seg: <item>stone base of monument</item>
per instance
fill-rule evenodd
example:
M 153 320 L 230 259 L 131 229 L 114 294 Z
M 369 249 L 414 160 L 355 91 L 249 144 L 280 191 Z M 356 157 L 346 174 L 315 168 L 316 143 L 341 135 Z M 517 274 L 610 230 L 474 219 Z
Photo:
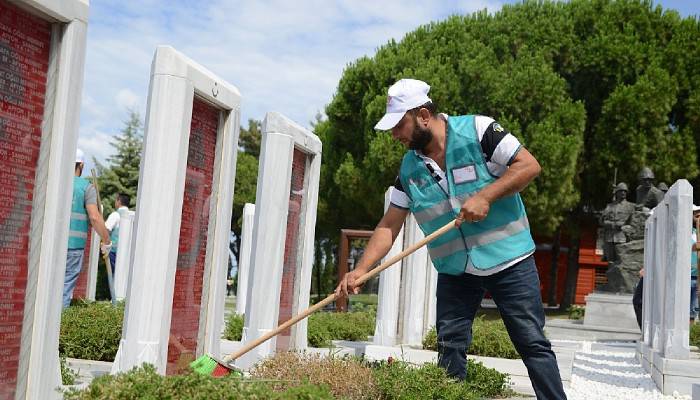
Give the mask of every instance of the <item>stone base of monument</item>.
M 667 358 L 662 356 L 656 351 L 641 341 L 637 346 L 637 358 L 646 370 L 651 372 L 652 378 L 661 392 L 666 395 L 673 395 L 674 392 L 684 395 L 690 395 L 692 391 L 699 392 L 692 386 L 698 386 L 696 382 L 700 382 L 700 353 L 691 351 L 689 360 L 680 360 Z M 700 394 L 693 393 L 693 400 Z
M 592 293 L 585 297 L 586 303 L 585 316 L 583 320 L 550 319 L 546 321 L 545 330 L 549 338 L 558 339 L 590 340 L 599 341 L 634 341 L 640 338 L 641 332 L 637 324 L 632 302 L 632 295 L 601 293 Z

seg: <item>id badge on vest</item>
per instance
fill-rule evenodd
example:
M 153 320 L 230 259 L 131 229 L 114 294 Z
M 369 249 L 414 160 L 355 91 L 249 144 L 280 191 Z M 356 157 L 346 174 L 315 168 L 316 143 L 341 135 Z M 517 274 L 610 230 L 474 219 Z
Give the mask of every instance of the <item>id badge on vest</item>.
M 477 176 L 475 164 L 458 167 L 452 169 L 453 180 L 456 185 L 466 183 L 472 182 L 477 180 Z

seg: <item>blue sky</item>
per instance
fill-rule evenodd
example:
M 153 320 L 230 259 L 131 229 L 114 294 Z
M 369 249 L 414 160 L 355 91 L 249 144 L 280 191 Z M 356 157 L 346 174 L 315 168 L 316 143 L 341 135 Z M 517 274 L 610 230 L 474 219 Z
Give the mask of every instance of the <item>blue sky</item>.
M 241 1 L 225 0 L 93 0 L 90 7 L 84 85 L 82 101 L 79 146 L 88 156 L 103 160 L 113 151 L 108 141 L 122 128 L 129 107 L 145 115 L 151 62 L 156 45 L 171 45 L 237 87 L 243 96 L 242 114 L 244 125 L 249 118 L 262 119 L 267 111 L 277 111 L 306 126 L 330 100 L 346 65 L 364 55 L 372 55 L 377 48 L 391 39 L 400 40 L 405 34 L 426 23 L 443 19 L 452 14 L 462 14 L 484 9 L 495 12 L 504 4 L 516 2 L 496 0 L 441 1 L 427 0 L 343 0 L 339 1 L 317 0 L 245 0 Z M 664 0 L 654 2 L 666 8 L 674 8 L 684 16 L 700 14 L 700 2 L 696 0 Z

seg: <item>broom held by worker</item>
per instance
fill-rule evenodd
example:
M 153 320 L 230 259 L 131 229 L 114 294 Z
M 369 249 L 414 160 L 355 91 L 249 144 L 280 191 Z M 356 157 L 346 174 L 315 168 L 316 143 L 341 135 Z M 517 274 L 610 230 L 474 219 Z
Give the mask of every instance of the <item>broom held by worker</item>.
M 402 78 L 388 89 L 386 113 L 374 128 L 380 130 L 391 130 L 392 136 L 407 147 L 391 196 L 391 205 L 377 226 L 356 268 L 344 276 L 335 291 L 340 296 L 358 292 L 357 279 L 388 253 L 409 212 L 413 213 L 422 231 L 428 235 L 450 220 L 456 218 L 458 227 L 427 245 L 434 267 L 438 270 L 436 324 L 438 339 L 438 362 L 452 377 L 466 380 L 466 351 L 471 341 L 472 322 L 486 290 L 491 292 L 515 346 L 528 369 L 529 375 L 538 398 L 557 399 L 566 398 L 561 381 L 555 356 L 544 334 L 544 310 L 540 295 L 539 280 L 533 257 L 535 246 L 530 233 L 526 212 L 519 194 L 540 172 L 540 165 L 516 138 L 491 118 L 477 115 L 451 116 L 439 113 L 436 105 L 428 96 L 430 86 L 423 81 Z
M 90 225 L 102 239 L 101 252 L 106 255 L 111 249 L 110 237 L 103 218 L 97 206 L 97 193 L 95 187 L 86 179 L 82 177 L 84 166 L 84 156 L 82 151 L 77 149 L 72 192 L 72 198 L 67 257 L 64 281 L 63 300 L 64 309 L 69 306 L 78 277 L 82 268 L 84 251 Z

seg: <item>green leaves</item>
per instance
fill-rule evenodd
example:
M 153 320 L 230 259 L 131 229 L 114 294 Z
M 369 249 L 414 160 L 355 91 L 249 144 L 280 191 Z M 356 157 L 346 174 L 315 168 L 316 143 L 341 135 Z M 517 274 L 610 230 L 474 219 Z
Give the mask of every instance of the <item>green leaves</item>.
M 378 49 L 374 56 L 359 59 L 347 66 L 332 102 L 326 108 L 327 119 L 315 127 L 324 144 L 320 203 L 325 211 L 319 214 L 319 235 L 336 238 L 338 229 L 372 227 L 383 214 L 383 192 L 394 182 L 403 150 L 385 133 L 377 133 L 372 128 L 384 111 L 387 87 L 402 77 L 423 79 L 432 86 L 430 95 L 441 111 L 452 115 L 473 114 L 489 115 L 515 134 L 540 162 L 543 172 L 523 193 L 533 232 L 550 235 L 572 210 L 587 204 L 600 209 L 610 197 L 602 187 L 610 187 L 612 169 L 624 170 L 620 177 L 633 184 L 642 165 L 653 167 L 659 180 L 670 181 L 698 176 L 697 155 L 700 150 L 700 69 L 700 23 L 695 19 L 681 19 L 675 11 L 665 11 L 647 1 L 574 0 L 564 3 L 529 1 L 505 6 L 496 14 L 479 13 L 456 17 L 417 28 L 398 42 L 392 40 Z

